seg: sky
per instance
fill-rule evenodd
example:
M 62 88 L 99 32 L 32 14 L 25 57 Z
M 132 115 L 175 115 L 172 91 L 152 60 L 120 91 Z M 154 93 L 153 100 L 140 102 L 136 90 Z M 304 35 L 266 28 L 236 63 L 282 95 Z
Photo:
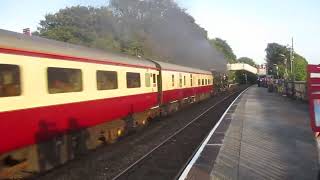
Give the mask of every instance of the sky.
M 306 58 L 309 63 L 320 64 L 320 51 L 318 45 L 320 41 L 320 0 L 307 0 L 303 1 L 299 0 L 234 0 L 176 0 L 181 7 L 185 8 L 187 12 L 195 18 L 197 24 L 206 29 L 210 38 L 214 38 L 218 37 L 226 40 L 233 50 L 237 57 L 249 57 L 253 59 L 258 63 L 265 63 L 265 49 L 268 43 L 275 42 L 285 45 L 291 44 L 291 38 L 293 37 L 295 51 Z M 0 15 L 0 29 L 4 29 L 19 32 L 26 27 L 30 27 L 34 32 L 39 23 L 47 13 L 54 13 L 67 6 L 79 5 L 85 5 L 98 6 L 106 4 L 107 0 L 29 0 L 24 2 L 16 0 L 1 0 Z

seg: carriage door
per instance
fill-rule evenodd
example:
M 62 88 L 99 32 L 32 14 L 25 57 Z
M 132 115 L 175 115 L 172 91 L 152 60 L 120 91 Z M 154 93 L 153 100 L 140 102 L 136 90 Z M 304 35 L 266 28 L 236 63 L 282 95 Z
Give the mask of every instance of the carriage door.
M 156 79 L 157 81 L 156 85 L 157 83 L 158 95 L 158 100 L 159 104 L 162 104 L 162 80 L 161 75 L 162 77 L 161 71 L 159 71 L 159 74 L 158 74 Z

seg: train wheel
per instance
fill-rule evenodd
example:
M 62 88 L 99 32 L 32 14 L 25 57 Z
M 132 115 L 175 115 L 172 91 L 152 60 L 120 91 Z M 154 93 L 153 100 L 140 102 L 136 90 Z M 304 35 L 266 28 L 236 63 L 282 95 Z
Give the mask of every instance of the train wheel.
M 110 122 L 109 126 L 108 127 L 105 131 L 106 133 L 104 135 L 105 138 L 107 143 L 110 144 L 115 143 L 121 137 L 125 135 L 125 131 L 126 125 L 124 121 L 122 120 L 117 121 L 119 122 Z
M 137 128 L 139 128 L 139 129 L 144 127 L 148 125 L 149 124 L 150 110 L 147 110 L 147 111 L 139 113 L 135 113 L 133 116 L 133 118 Z

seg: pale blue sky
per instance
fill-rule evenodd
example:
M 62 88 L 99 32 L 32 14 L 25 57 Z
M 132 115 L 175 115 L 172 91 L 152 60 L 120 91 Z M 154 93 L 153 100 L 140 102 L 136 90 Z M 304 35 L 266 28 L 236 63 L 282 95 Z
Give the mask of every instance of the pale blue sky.
M 253 58 L 256 62 L 263 63 L 265 56 L 265 49 L 268 42 L 277 42 L 285 45 L 291 43 L 291 37 L 294 37 L 296 51 L 307 58 L 310 63 L 320 63 L 320 52 L 319 48 L 320 36 L 320 0 L 307 0 L 303 1 L 299 0 L 265 0 L 261 1 L 255 0 L 177 0 L 180 5 L 197 20 L 195 21 L 207 30 L 210 38 L 219 37 L 226 40 L 231 46 L 238 57 L 245 56 Z M 0 29 L 5 29 L 13 31 L 21 32 L 23 28 L 29 27 L 33 30 L 36 30 L 37 25 L 46 13 L 53 13 L 63 7 L 81 4 L 82 5 L 91 5 L 96 6 L 106 4 L 107 0 L 30 0 L 26 1 L 10 0 L 1 0 L 0 15 Z

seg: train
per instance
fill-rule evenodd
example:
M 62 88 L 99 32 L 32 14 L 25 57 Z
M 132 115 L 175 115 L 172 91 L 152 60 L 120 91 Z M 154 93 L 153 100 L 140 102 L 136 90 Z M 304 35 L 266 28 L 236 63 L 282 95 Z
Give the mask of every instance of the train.
M 199 69 L 153 60 L 136 57 L 84 47 L 33 36 L 29 36 L 0 29 L 0 168 L 0 179 L 9 177 L 18 178 L 49 170 L 101 145 L 114 142 L 120 137 L 132 130 L 146 125 L 151 120 L 159 116 L 165 116 L 174 112 L 185 106 L 207 99 L 214 93 L 214 78 L 211 72 Z

